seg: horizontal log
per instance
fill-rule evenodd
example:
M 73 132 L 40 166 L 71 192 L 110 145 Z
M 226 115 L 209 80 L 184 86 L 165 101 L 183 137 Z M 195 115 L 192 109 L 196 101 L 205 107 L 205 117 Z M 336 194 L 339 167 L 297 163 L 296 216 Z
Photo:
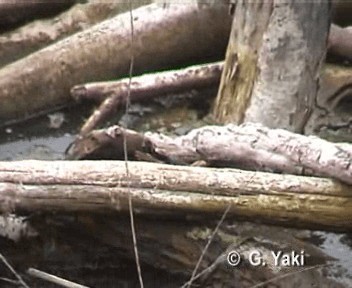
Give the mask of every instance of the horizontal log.
M 205 126 L 191 131 L 187 134 L 174 138 L 158 133 L 141 133 L 116 126 L 112 126 L 106 129 L 95 130 L 82 137 L 78 137 L 67 150 L 67 159 L 109 159 L 124 160 L 124 139 L 126 139 L 129 159 L 169 163 L 181 165 L 191 164 L 196 165 L 199 160 L 205 161 L 208 166 L 216 166 L 240 168 L 242 169 L 303 175 L 311 175 L 336 178 L 352 186 L 352 145 L 347 143 L 333 143 L 317 137 L 297 134 L 281 129 L 270 129 L 259 124 L 247 123 L 238 126 L 230 124 L 225 126 Z M 155 157 L 152 159 L 144 158 L 145 154 Z
M 352 198 L 351 187 L 328 179 L 227 169 L 176 166 L 141 162 L 129 162 L 129 172 L 127 176 L 125 162 L 121 161 L 40 161 L 28 160 L 15 162 L 0 162 L 0 212 L 67 211 L 91 211 L 103 213 L 110 211 L 128 211 L 128 198 L 132 197 L 136 213 L 159 215 L 170 217 L 177 217 L 189 215 L 214 215 L 223 213 L 230 204 L 230 215 L 253 221 L 262 221 L 284 225 L 343 231 L 352 229 Z

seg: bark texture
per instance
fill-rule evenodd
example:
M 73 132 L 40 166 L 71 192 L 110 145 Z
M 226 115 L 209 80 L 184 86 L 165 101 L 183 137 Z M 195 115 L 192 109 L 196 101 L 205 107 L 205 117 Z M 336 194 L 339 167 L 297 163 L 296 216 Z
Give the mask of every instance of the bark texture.
M 135 212 L 139 214 L 158 215 L 168 218 L 202 215 L 212 216 L 222 214 L 230 204 L 229 215 L 253 221 L 261 221 L 291 226 L 308 227 L 314 229 L 342 230 L 347 231 L 351 229 L 352 205 L 351 187 L 331 180 L 289 175 L 284 175 L 228 169 L 177 166 L 140 162 L 129 162 L 129 175 L 127 175 L 124 161 L 58 161 L 54 162 L 42 161 L 21 161 L 17 162 L 0 162 L 0 206 L 2 212 L 20 212 L 57 211 L 67 212 L 88 211 L 106 213 L 117 211 L 129 211 L 128 200 L 132 196 Z
M 296 1 L 256 1 L 252 2 L 244 1 L 239 1 L 236 6 L 236 10 L 230 39 L 226 56 L 226 60 L 215 108 L 215 115 L 220 121 L 237 123 L 246 122 L 259 122 L 271 128 L 283 128 L 301 133 L 311 113 L 318 89 L 320 68 L 325 56 L 329 24 L 329 13 L 330 7 L 327 0 L 301 3 Z
M 162 162 L 181 165 L 199 165 L 199 160 L 205 161 L 205 165 L 214 166 L 234 167 L 244 169 L 284 173 L 295 174 L 301 174 L 332 177 L 352 185 L 352 145 L 345 143 L 334 143 L 312 136 L 304 136 L 279 129 L 269 129 L 260 125 L 246 124 L 239 126 L 230 124 L 224 127 L 216 126 L 206 126 L 193 130 L 186 135 L 174 138 L 157 133 L 147 133 L 143 134 L 113 126 L 107 129 L 93 131 L 83 137 L 76 139 L 67 152 L 69 159 L 124 159 L 123 140 L 127 139 L 129 159 Z
M 236 1 L 236 8 L 233 20 L 230 37 L 227 49 L 224 69 L 222 75 L 218 95 L 215 103 L 214 112 L 217 119 L 222 122 L 233 122 L 238 124 L 243 122 L 245 113 L 250 101 L 254 83 L 258 74 L 257 65 L 259 49 L 262 44 L 263 33 L 266 31 L 272 11 L 272 1 L 256 1 Z

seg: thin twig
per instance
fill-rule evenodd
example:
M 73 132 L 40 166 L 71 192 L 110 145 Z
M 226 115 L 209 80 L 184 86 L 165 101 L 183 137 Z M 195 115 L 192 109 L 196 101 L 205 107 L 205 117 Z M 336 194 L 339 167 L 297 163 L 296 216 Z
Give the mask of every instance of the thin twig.
M 62 278 L 33 268 L 29 268 L 27 271 L 28 274 L 32 276 L 49 282 L 54 283 L 63 287 L 70 288 L 90 288 L 87 286 L 81 285 L 68 280 Z
M 141 269 L 139 255 L 138 251 L 137 240 L 134 221 L 133 208 L 132 198 L 129 192 L 128 200 L 130 220 L 131 231 L 132 235 L 133 245 L 134 252 L 136 265 L 140 286 L 142 288 L 144 288 L 144 286 Z M 132 0 L 129 0 L 129 5 L 130 23 L 131 29 L 130 56 L 129 78 L 126 105 L 126 110 L 125 114 L 128 116 L 130 104 L 131 86 L 133 74 L 134 58 L 134 53 L 133 49 L 134 45 L 134 30 L 133 19 L 132 4 Z M 127 142 L 126 136 L 123 132 L 123 139 L 124 155 L 126 171 L 126 175 L 128 180 L 127 183 L 127 188 L 129 191 L 130 185 L 129 177 L 130 178 L 128 163 Z M 128 127 L 128 121 L 126 121 L 126 130 Z
M 202 276 L 206 274 L 210 273 L 215 270 L 215 269 L 219 263 L 224 262 L 222 261 L 226 260 L 226 257 L 223 252 L 210 266 L 209 266 L 204 269 L 199 273 L 192 278 L 180 287 L 183 288 L 185 288 L 192 284 L 192 282 L 196 280 Z
M 18 280 L 21 285 L 26 288 L 30 288 L 29 287 L 24 281 L 22 278 L 14 269 L 9 263 L 4 256 L 0 253 L 0 258 L 5 265 L 14 275 Z
M 10 283 L 17 286 L 20 284 L 18 280 L 14 280 L 2 277 L 0 277 L 0 281 L 4 281 L 5 282 Z
M 207 243 L 202 252 L 194 269 L 190 279 L 188 282 L 187 288 L 188 287 L 190 287 L 192 283 L 195 278 L 196 274 L 203 259 L 209 247 L 218 231 L 219 230 L 221 225 L 224 221 L 231 207 L 231 204 L 229 204 L 218 223 Z

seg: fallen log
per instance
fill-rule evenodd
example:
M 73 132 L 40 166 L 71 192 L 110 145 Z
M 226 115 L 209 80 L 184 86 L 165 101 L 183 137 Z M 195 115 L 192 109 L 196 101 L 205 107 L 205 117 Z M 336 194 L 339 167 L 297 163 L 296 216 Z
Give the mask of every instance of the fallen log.
M 124 138 L 126 138 L 128 156 L 138 160 L 148 160 L 142 154 L 149 154 L 157 160 L 167 163 L 182 165 L 188 165 L 203 159 L 209 166 L 218 166 L 302 175 L 312 175 L 335 178 L 352 185 L 352 145 L 347 143 L 332 143 L 314 136 L 306 136 L 279 129 L 270 129 L 258 124 L 246 123 L 239 126 L 231 124 L 224 126 L 206 126 L 193 130 L 185 135 L 174 138 L 157 133 L 148 132 L 144 134 L 114 126 L 107 129 L 93 131 L 85 136 L 78 137 L 68 149 L 67 154 L 68 159 L 124 159 Z
M 133 202 L 134 212 L 138 214 L 157 215 L 167 218 L 206 216 L 221 215 L 230 205 L 229 216 L 252 221 L 260 221 L 290 226 L 339 231 L 347 231 L 351 230 L 352 204 L 351 187 L 328 179 L 237 170 L 196 167 L 175 166 L 142 162 L 129 162 L 129 174 L 126 173 L 126 163 L 122 161 L 29 161 L 0 162 L 0 212 L 5 213 L 13 212 L 17 214 L 42 211 L 49 212 L 55 211 L 66 212 L 78 211 L 106 213 L 117 211 L 127 212 L 129 208 L 128 201 L 130 196 Z
M 130 6 L 128 2 L 109 2 L 105 3 L 92 1 L 82 4 L 77 4 L 67 11 L 64 12 L 53 19 L 45 19 L 36 21 L 0 36 L 0 67 L 12 62 L 59 40 L 72 34 L 86 29 L 95 24 L 110 17 L 128 10 Z M 134 8 L 151 3 L 145 0 L 132 3 Z
M 131 36 L 130 13 L 128 12 L 98 24 L 91 28 L 67 38 L 11 64 L 4 67 L 0 71 L 0 119 L 2 124 L 11 119 L 25 119 L 43 109 L 70 102 L 69 90 L 75 85 L 86 82 L 106 80 L 123 76 L 128 74 L 131 55 Z M 133 11 L 134 27 L 133 53 L 134 57 L 134 73 L 140 73 L 147 70 L 160 69 L 197 61 L 220 58 L 224 52 L 230 27 L 231 18 L 227 12 L 227 5 L 216 3 L 212 4 L 200 5 L 196 3 L 184 5 L 180 4 L 153 4 L 142 7 Z
M 191 90 L 195 90 L 204 95 L 204 97 L 212 94 L 201 93 L 205 87 L 211 87 L 215 88 L 219 85 L 221 74 L 223 67 L 223 62 L 218 62 L 189 67 L 175 71 L 161 72 L 133 77 L 130 89 L 130 102 L 147 101 L 154 97 L 160 97 L 167 96 L 168 93 L 175 94 Z M 336 107 L 342 100 L 350 95 L 352 74 L 352 69 L 334 65 L 324 65 L 321 74 L 321 83 L 317 98 L 318 109 L 313 110 L 313 115 L 309 121 L 306 129 L 307 134 L 311 134 L 320 135 L 321 129 L 327 126 L 332 127 L 333 131 L 337 130 L 334 123 L 330 120 L 336 120 L 337 126 L 343 125 L 348 126 L 344 115 L 340 115 L 341 111 L 334 111 Z M 71 90 L 71 94 L 76 102 L 87 101 L 91 101 L 101 103 L 88 119 L 83 125 L 80 131 L 80 135 L 86 134 L 117 114 L 117 111 L 125 108 L 124 104 L 127 97 L 129 79 L 125 78 L 117 81 L 101 82 L 95 82 L 75 86 Z M 335 138 L 334 141 L 345 141 Z M 346 138 L 346 133 L 342 133 L 344 137 L 342 139 Z M 321 108 L 325 108 L 322 113 Z M 324 113 L 329 110 L 328 114 Z M 329 121 L 330 123 L 323 123 Z
M 82 99 L 92 99 L 97 102 L 103 102 L 100 106 L 85 123 L 81 129 L 79 134 L 84 135 L 91 131 L 96 127 L 114 115 L 118 109 L 124 107 L 127 100 L 127 96 L 130 95 L 130 101 L 136 101 L 141 100 L 146 101 L 152 97 L 163 95 L 185 92 L 194 89 L 205 89 L 217 85 L 220 81 L 221 71 L 223 65 L 221 61 L 217 63 L 194 66 L 181 70 L 162 72 L 155 74 L 148 74 L 133 78 L 130 87 L 129 83 L 129 79 L 124 79 L 119 81 L 101 82 L 75 86 L 71 90 L 72 97 L 79 103 Z

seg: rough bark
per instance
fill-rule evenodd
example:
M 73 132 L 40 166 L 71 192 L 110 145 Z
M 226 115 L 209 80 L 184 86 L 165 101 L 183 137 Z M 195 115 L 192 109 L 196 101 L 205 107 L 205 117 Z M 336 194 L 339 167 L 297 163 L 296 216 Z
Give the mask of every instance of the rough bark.
M 29 117 L 45 107 L 53 107 L 70 101 L 69 92 L 72 86 L 85 82 L 105 80 L 120 77 L 128 74 L 131 52 L 130 42 L 131 38 L 130 23 L 130 14 L 127 12 L 58 42 L 9 65 L 0 70 L 0 99 L 2 104 L 0 108 L 1 122 L 11 119 Z M 227 13 L 226 5 L 217 4 L 189 4 L 185 5 L 177 4 L 153 4 L 134 10 L 134 42 L 133 46 L 134 62 L 134 73 L 140 73 L 147 70 L 159 69 L 202 59 L 213 59 L 221 56 L 225 47 L 230 24 L 230 17 Z
M 329 4 L 326 0 L 302 3 L 295 1 L 275 1 L 257 1 L 253 2 L 243 1 L 237 1 L 232 30 L 226 55 L 225 65 L 217 98 L 214 113 L 219 121 L 240 123 L 245 122 L 259 122 L 269 127 L 276 128 L 283 128 L 293 131 L 302 132 L 309 117 L 317 93 L 320 68 L 325 55 L 329 23 Z
M 126 12 L 129 8 L 129 2 L 111 2 L 104 3 L 91 1 L 84 4 L 76 4 L 69 10 L 64 12 L 53 19 L 39 20 L 0 36 L 0 67 L 12 62 L 72 34 L 83 30 L 103 20 L 119 13 Z M 133 6 L 136 7 L 146 4 L 150 4 L 151 1 L 144 0 L 142 1 L 133 2 Z
M 195 89 L 195 90 L 204 89 L 217 85 L 219 82 L 222 63 L 193 66 L 182 70 L 170 71 L 144 75 L 133 78 L 129 87 L 129 79 L 124 79 L 117 81 L 91 83 L 83 85 L 74 86 L 70 93 L 76 101 L 81 101 L 81 99 L 93 99 L 98 102 L 102 102 L 103 99 L 106 99 L 84 124 L 80 131 L 80 135 L 84 135 L 91 131 L 115 114 L 117 110 L 125 107 L 128 91 L 130 88 L 130 101 L 134 102 L 140 100 L 147 101 L 154 97 L 176 93 L 180 93 Z
M 113 126 L 107 129 L 97 130 L 75 140 L 67 152 L 68 159 L 124 159 L 123 142 L 126 138 L 129 159 L 168 163 L 182 165 L 199 165 L 198 161 L 203 160 L 202 165 L 232 167 L 244 169 L 294 174 L 300 174 L 332 177 L 352 185 L 352 145 L 345 143 L 333 143 L 311 136 L 303 136 L 279 129 L 271 130 L 262 126 L 248 123 L 240 126 L 232 125 L 222 126 L 207 126 L 193 130 L 186 135 L 171 139 L 173 138 L 157 133 L 147 133 L 143 134 Z
M 91 211 L 105 213 L 116 211 L 129 211 L 128 200 L 132 196 L 134 211 L 139 214 L 160 215 L 167 218 L 202 215 L 202 217 L 222 214 L 230 204 L 229 215 L 255 221 L 259 220 L 283 225 L 347 231 L 351 229 L 352 205 L 351 187 L 326 179 L 315 178 L 226 169 L 175 166 L 142 162 L 129 162 L 129 172 L 127 176 L 125 162 L 121 161 L 30 161 L 0 162 L 0 201 L 1 212 L 16 212 L 14 213 L 41 211 Z
M 235 13 L 233 20 L 230 37 L 227 49 L 224 69 L 222 75 L 219 90 L 214 109 L 214 113 L 218 120 L 222 122 L 230 122 L 239 123 L 243 122 L 245 112 L 249 103 L 255 80 L 257 76 L 258 49 L 261 45 L 263 34 L 266 30 L 272 10 L 272 1 L 263 3 L 262 1 L 251 2 L 247 1 L 237 1 Z

